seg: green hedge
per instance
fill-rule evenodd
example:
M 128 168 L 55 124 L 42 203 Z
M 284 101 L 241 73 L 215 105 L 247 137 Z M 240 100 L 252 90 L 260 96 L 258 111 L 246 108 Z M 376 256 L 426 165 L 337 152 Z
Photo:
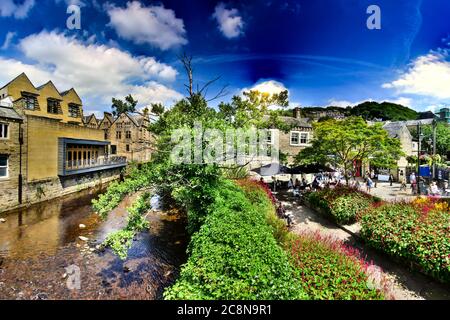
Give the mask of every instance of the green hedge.
M 361 219 L 361 235 L 369 245 L 383 251 L 392 256 L 400 259 L 407 263 L 415 265 L 424 272 L 444 282 L 450 283 L 450 211 L 443 209 L 436 209 L 433 204 L 425 203 L 421 205 L 402 203 L 386 204 L 368 211 Z
M 350 187 L 341 186 L 333 189 L 329 188 L 307 194 L 306 198 L 310 204 L 320 209 L 338 223 L 343 224 L 347 224 L 354 223 L 360 214 L 369 208 L 374 202 L 381 201 L 377 198 Z
M 169 299 L 259 299 L 304 299 L 309 298 L 302 289 L 301 283 L 294 268 L 290 263 L 287 254 L 277 243 L 272 233 L 272 228 L 267 222 L 267 212 L 274 209 L 263 191 L 259 191 L 259 201 L 255 203 L 250 202 L 241 188 L 231 181 L 223 181 L 219 187 L 215 200 L 211 205 L 209 213 L 199 231 L 193 235 L 189 248 L 189 259 L 183 267 L 179 278 L 176 283 L 165 291 L 164 298 Z

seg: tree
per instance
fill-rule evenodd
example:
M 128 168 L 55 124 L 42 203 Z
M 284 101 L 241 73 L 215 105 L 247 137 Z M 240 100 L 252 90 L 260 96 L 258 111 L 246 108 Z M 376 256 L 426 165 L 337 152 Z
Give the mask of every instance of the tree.
M 370 126 L 360 117 L 350 117 L 341 121 L 331 120 L 320 122 L 314 124 L 314 136 L 311 146 L 304 149 L 296 156 L 295 161 L 298 164 L 308 164 L 312 163 L 329 164 L 335 164 L 344 170 L 345 178 L 348 184 L 349 176 L 349 172 L 353 170 L 354 161 L 370 161 L 375 164 L 386 167 L 392 166 L 403 154 L 401 150 L 401 145 L 398 139 L 389 137 L 388 133 L 378 124 Z
M 113 115 L 116 116 L 116 117 L 125 112 L 136 112 L 136 108 L 138 101 L 134 100 L 134 99 L 131 95 L 131 94 L 126 97 L 125 98 L 125 102 L 120 99 L 118 99 L 112 98 L 112 107 Z
M 150 110 L 153 114 L 158 115 L 164 114 L 165 108 L 161 103 L 152 103 L 151 106 Z
M 450 126 L 442 122 L 438 122 L 436 129 L 436 153 L 442 157 L 446 157 L 447 154 L 450 149 Z M 430 141 L 433 141 L 433 130 L 432 125 L 422 125 L 421 130 L 423 135 L 422 146 L 422 150 L 428 150 L 429 153 L 432 153 L 432 142 L 430 145 Z M 417 130 L 413 129 L 411 133 L 413 137 L 417 140 Z
M 251 90 L 247 92 L 243 92 L 243 96 L 239 95 L 233 96 L 231 103 L 219 103 L 219 114 L 225 119 L 231 123 L 237 128 L 249 126 L 253 126 L 257 128 L 264 128 L 277 127 L 282 125 L 282 122 L 278 119 L 279 112 L 269 110 L 269 107 L 275 105 L 285 108 L 289 105 L 288 96 L 288 90 L 275 94 L 271 94 L 255 90 Z M 267 120 L 263 118 L 267 115 L 269 115 L 269 119 Z

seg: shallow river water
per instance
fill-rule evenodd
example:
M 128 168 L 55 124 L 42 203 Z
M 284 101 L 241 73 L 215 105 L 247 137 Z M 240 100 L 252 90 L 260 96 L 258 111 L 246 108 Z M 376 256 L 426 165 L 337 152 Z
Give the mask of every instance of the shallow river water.
M 6 222 L 0 224 L 0 299 L 161 299 L 164 288 L 171 284 L 177 276 L 181 264 L 185 262 L 187 238 L 184 221 L 176 212 L 164 211 L 153 211 L 147 216 L 150 223 L 150 231 L 140 234 L 135 238 L 127 260 L 122 261 L 108 249 L 103 251 L 97 250 L 98 246 L 109 232 L 117 230 L 123 225 L 127 207 L 131 205 L 136 196 L 127 197 L 110 215 L 106 221 L 101 221 L 92 210 L 91 200 L 103 191 L 90 189 L 71 195 L 0 215 Z M 88 242 L 81 240 L 80 236 L 88 238 Z M 79 282 L 74 281 L 79 273 Z M 80 224 L 86 225 L 82 230 Z M 72 273 L 79 268 L 79 272 Z

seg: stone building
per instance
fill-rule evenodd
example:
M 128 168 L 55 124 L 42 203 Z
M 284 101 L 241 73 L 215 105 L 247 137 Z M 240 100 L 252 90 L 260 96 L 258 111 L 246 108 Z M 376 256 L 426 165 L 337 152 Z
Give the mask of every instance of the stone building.
M 140 113 L 123 113 L 114 119 L 110 113 L 105 113 L 103 118 L 99 124 L 99 128 L 103 131 L 105 136 L 111 141 L 110 152 L 112 155 L 116 155 L 126 157 L 128 161 L 132 161 L 141 163 L 151 161 L 152 145 L 152 137 L 150 133 L 147 129 L 150 123 L 150 118 Z
M 91 115 L 83 117 L 83 122 L 84 126 L 95 129 L 97 129 L 99 125 L 99 121 L 98 120 L 95 116 L 96 115 L 92 114 Z
M 313 130 L 312 126 L 309 122 L 309 119 L 301 117 L 301 112 L 300 108 L 294 108 L 292 117 L 283 116 L 279 118 L 291 129 L 287 132 L 274 128 L 269 130 L 274 133 L 268 136 L 268 143 L 273 145 L 272 136 L 278 136 L 279 140 L 279 148 L 281 152 L 287 155 L 288 164 L 293 164 L 295 156 L 302 150 L 310 145 L 310 143 L 313 137 Z
M 39 87 L 35 87 L 24 73 L 0 89 L 0 98 L 12 102 L 13 107 L 8 109 L 8 116 L 14 113 L 23 119 L 22 130 L 22 153 L 16 145 L 17 138 L 12 138 L 15 131 L 15 123 L 11 128 L 10 132 L 11 138 L 10 142 L 0 144 L 0 154 L 8 155 L 7 169 L 10 174 L 8 183 L 0 184 L 2 191 L 0 195 L 0 212 L 20 205 L 33 203 L 53 198 L 117 178 L 126 164 L 126 158 L 108 156 L 107 152 L 110 142 L 105 139 L 103 131 L 96 128 L 87 127 L 83 125 L 83 117 L 82 102 L 74 88 L 60 93 L 51 81 Z M 17 160 L 21 153 L 22 157 L 22 184 L 13 185 L 14 181 L 19 181 L 16 168 Z M 19 194 L 21 191 L 23 195 L 22 204 L 19 198 L 11 198 L 7 194 Z
M 11 207 L 18 203 L 22 203 L 23 195 L 21 194 L 22 174 L 23 152 L 22 154 L 23 134 L 22 128 L 23 122 L 22 117 L 14 110 L 12 102 L 5 99 L 0 102 L 0 188 L 1 192 L 2 206 Z
M 417 155 L 417 143 L 413 141 L 413 138 L 407 126 L 404 122 L 391 122 L 383 125 L 383 129 L 386 130 L 391 138 L 396 138 L 400 140 L 402 151 L 406 154 L 397 161 L 397 178 L 399 178 L 401 171 L 406 175 L 408 164 L 407 157 L 410 156 Z

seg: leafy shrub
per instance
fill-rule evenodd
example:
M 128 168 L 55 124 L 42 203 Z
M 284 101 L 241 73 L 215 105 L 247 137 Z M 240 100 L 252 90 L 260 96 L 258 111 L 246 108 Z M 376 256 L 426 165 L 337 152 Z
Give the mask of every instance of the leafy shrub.
M 324 237 L 317 233 L 313 234 L 304 234 L 295 237 L 287 245 L 292 260 L 299 272 L 301 278 L 304 291 L 313 299 L 318 300 L 324 299 L 329 300 L 341 299 L 363 300 L 384 299 L 385 295 L 381 291 L 370 286 L 369 278 L 367 272 L 368 265 L 359 257 L 359 253 L 356 250 L 328 237 Z
M 122 260 L 126 259 L 128 251 L 131 247 L 135 234 L 149 228 L 149 224 L 144 215 L 151 207 L 150 203 L 151 193 L 145 193 L 138 198 L 138 200 L 128 209 L 127 224 L 124 229 L 109 234 L 102 244 L 103 247 L 110 247 Z
M 255 201 L 256 197 L 260 202 L 252 203 L 247 197 L 243 190 L 230 181 L 222 181 L 214 201 L 211 205 L 209 214 L 198 232 L 193 235 L 188 251 L 190 255 L 188 261 L 183 267 L 179 278 L 173 286 L 165 291 L 165 299 L 303 299 L 308 297 L 301 288 L 301 284 L 293 267 L 290 263 L 286 253 L 277 243 L 272 234 L 272 229 L 267 223 L 267 212 L 274 209 L 262 191 L 252 193 Z
M 369 245 L 400 259 L 407 263 L 411 263 L 430 275 L 444 282 L 450 282 L 450 213 L 448 205 L 431 199 L 424 201 L 420 200 L 413 203 L 401 203 L 385 204 L 370 210 L 363 216 L 361 222 L 362 226 L 361 235 Z
M 314 206 L 320 208 L 325 213 L 331 217 L 337 222 L 342 224 L 346 224 L 355 222 L 359 215 L 366 210 L 371 207 L 372 204 L 381 200 L 371 196 L 355 188 L 344 186 L 339 186 L 335 188 L 328 188 L 318 191 L 309 193 L 307 196 L 308 201 Z

